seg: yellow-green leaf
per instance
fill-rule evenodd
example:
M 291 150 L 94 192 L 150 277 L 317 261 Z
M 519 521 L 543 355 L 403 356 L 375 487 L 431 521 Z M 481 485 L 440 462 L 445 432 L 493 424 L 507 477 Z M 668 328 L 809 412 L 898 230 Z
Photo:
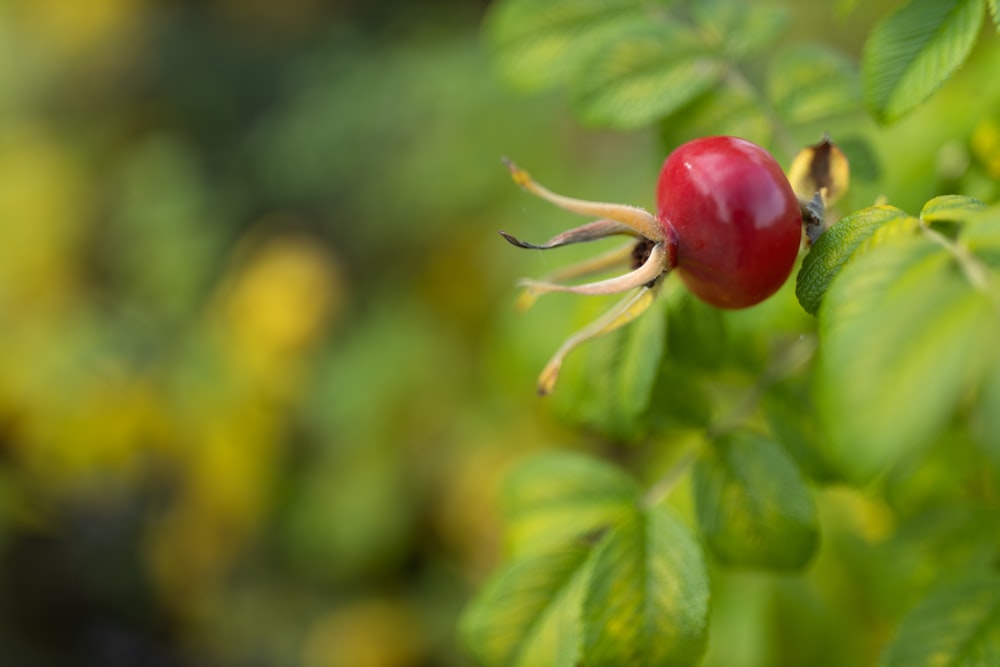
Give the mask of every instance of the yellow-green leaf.
M 740 0 L 700 0 L 692 4 L 692 12 L 702 37 L 709 45 L 726 54 L 731 60 L 738 60 L 771 46 L 781 36 L 788 24 L 790 16 L 786 7 L 769 3 L 747 2 Z
M 996 340 L 1000 332 L 995 298 L 987 291 L 973 286 L 952 253 L 922 236 L 887 243 L 849 263 L 831 284 L 819 313 L 821 341 L 817 372 L 818 406 L 830 448 L 826 458 L 847 477 L 864 481 L 909 453 L 917 451 L 942 432 L 960 399 L 972 388 L 997 352 Z
M 533 667 L 537 665 L 551 665 L 555 667 L 575 667 L 579 661 L 581 638 L 580 610 L 587 577 L 588 549 L 569 548 L 557 552 L 511 562 L 494 574 L 465 611 L 460 623 L 460 631 L 467 646 L 484 667 Z
M 992 573 L 978 573 L 964 578 L 936 590 L 906 615 L 880 662 L 880 667 L 978 667 L 1000 663 L 1000 577 Z
M 527 88 L 538 88 L 564 82 L 580 70 L 589 57 L 632 26 L 643 24 L 649 19 L 643 8 L 650 4 L 648 0 L 498 0 L 492 7 L 485 21 L 485 28 L 499 68 L 510 80 Z
M 921 220 L 929 224 L 940 222 L 961 222 L 969 218 L 973 214 L 985 208 L 985 204 L 979 200 L 971 197 L 956 195 L 943 195 L 934 198 L 927 202 L 922 209 L 920 215 Z
M 782 449 L 769 439 L 755 433 L 733 433 L 712 443 L 696 464 L 693 478 L 697 521 L 708 545 L 721 562 L 732 566 L 792 570 L 803 567 L 815 552 L 819 533 L 815 504 L 810 491 L 796 465 Z
M 768 95 L 778 112 L 790 122 L 803 124 L 851 112 L 860 108 L 861 94 L 859 78 L 856 65 L 840 54 L 819 44 L 800 44 L 785 49 L 772 59 L 768 79 Z
M 884 122 L 895 120 L 929 97 L 967 58 L 982 26 L 984 9 L 982 0 L 912 0 L 883 19 L 874 27 L 865 44 L 863 58 L 863 83 L 867 104 L 877 118 Z
M 620 667 L 624 665 L 641 665 L 645 667 L 682 667 L 697 664 L 705 650 L 709 603 L 709 584 L 703 556 L 697 543 L 685 527 L 664 508 L 653 508 L 633 515 L 605 538 L 595 554 L 583 610 L 584 646 L 582 663 L 590 667 Z
M 574 98 L 574 107 L 583 121 L 590 124 L 624 128 L 641 127 L 670 114 L 703 92 L 715 86 L 724 66 L 715 56 L 708 54 L 687 30 L 667 23 L 653 23 L 622 38 L 594 58 L 581 76 Z
M 809 313 L 816 314 L 825 293 L 833 279 L 851 259 L 860 246 L 871 238 L 879 229 L 888 225 L 901 229 L 911 230 L 916 227 L 917 221 L 898 208 L 890 206 L 875 206 L 855 212 L 836 223 L 821 235 L 805 258 L 797 277 L 796 294 L 801 305 Z
M 550 552 L 612 525 L 633 510 L 641 492 L 639 484 L 619 469 L 599 459 L 568 451 L 550 451 L 533 456 L 512 470 L 505 480 L 502 500 L 508 545 L 511 554 L 516 557 Z

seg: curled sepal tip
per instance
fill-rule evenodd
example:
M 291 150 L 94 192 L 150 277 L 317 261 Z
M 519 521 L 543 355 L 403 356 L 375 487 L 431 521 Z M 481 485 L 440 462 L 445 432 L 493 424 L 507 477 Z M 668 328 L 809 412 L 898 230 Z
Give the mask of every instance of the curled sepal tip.
M 574 228 L 559 234 L 541 244 L 535 244 L 523 241 L 506 232 L 499 232 L 502 237 L 517 248 L 545 250 L 573 244 L 593 241 L 616 235 L 629 235 L 636 236 L 635 230 L 624 224 L 611 220 L 603 219 Z

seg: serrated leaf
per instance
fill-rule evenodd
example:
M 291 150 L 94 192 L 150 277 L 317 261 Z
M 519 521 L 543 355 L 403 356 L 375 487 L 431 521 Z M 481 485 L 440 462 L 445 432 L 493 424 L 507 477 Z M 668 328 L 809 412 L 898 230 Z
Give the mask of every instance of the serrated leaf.
M 989 293 L 974 288 L 949 252 L 924 237 L 913 237 L 886 244 L 851 261 L 830 285 L 819 314 L 821 341 L 817 372 L 819 415 L 830 440 L 829 460 L 849 478 L 865 480 L 907 454 L 917 451 L 941 432 L 957 404 L 993 356 L 998 328 L 996 304 Z
M 587 574 L 589 550 L 571 548 L 533 558 L 513 561 L 496 572 L 466 609 L 460 623 L 460 631 L 467 646 L 485 667 L 532 667 L 539 665 L 574 667 L 578 664 L 582 637 L 580 614 Z
M 650 404 L 651 396 L 656 383 L 665 346 L 668 324 L 665 299 L 655 301 L 646 312 L 633 323 L 589 344 L 583 354 L 586 363 L 582 380 L 576 383 L 566 382 L 570 375 L 564 371 L 562 390 L 555 397 L 558 407 L 573 421 L 617 439 L 632 440 L 643 435 L 648 429 L 648 424 L 643 417 Z
M 863 55 L 863 85 L 867 104 L 878 119 L 884 122 L 895 120 L 928 98 L 967 58 L 982 26 L 984 10 L 982 0 L 911 0 L 907 4 L 883 19 L 874 27 L 865 44 Z
M 639 484 L 618 468 L 592 457 L 567 451 L 552 451 L 533 456 L 512 470 L 505 480 L 502 500 L 508 545 L 512 555 L 518 557 L 549 552 L 575 542 L 615 523 L 633 510 L 641 492 Z
M 786 48 L 772 60 L 768 78 L 768 95 L 776 110 L 791 123 L 804 124 L 852 112 L 860 108 L 861 94 L 859 77 L 855 65 L 844 56 L 819 44 L 803 44 Z
M 714 87 L 723 69 L 723 64 L 715 57 L 703 52 L 700 45 L 684 30 L 661 22 L 631 33 L 597 55 L 582 75 L 574 97 L 574 109 L 585 123 L 625 129 L 644 126 L 675 111 L 703 92 Z
M 648 0 L 501 0 L 493 5 L 485 21 L 485 28 L 499 69 L 512 81 L 527 88 L 538 88 L 565 82 L 572 77 L 593 54 L 600 51 L 604 45 L 625 33 L 632 27 L 645 23 L 648 19 L 644 9 L 650 4 Z
M 880 660 L 881 667 L 976 667 L 1000 663 L 1000 576 L 985 573 L 971 576 L 935 591 L 905 616 L 895 637 Z
M 741 0 L 700 0 L 692 5 L 692 13 L 699 27 L 702 39 L 734 60 L 738 60 L 771 46 L 785 30 L 789 22 L 790 15 L 786 7 L 781 5 L 758 3 L 748 3 Z
M 698 523 L 708 545 L 721 562 L 733 566 L 787 570 L 799 569 L 807 563 L 815 551 L 818 541 L 818 528 L 815 502 L 796 465 L 780 447 L 767 438 L 751 433 L 735 433 L 716 440 L 697 462 L 693 472 L 694 496 Z
M 655 508 L 642 512 L 636 512 L 605 539 L 596 551 L 583 609 L 584 646 L 582 663 L 592 667 L 619 667 L 626 664 L 647 667 L 679 667 L 697 664 L 705 649 L 709 602 L 709 583 L 702 554 L 697 543 L 685 527 L 664 508 Z
M 836 223 L 821 235 L 803 261 L 796 281 L 796 295 L 803 308 L 811 314 L 816 314 L 829 284 L 865 241 L 869 239 L 879 228 L 888 224 L 905 224 L 915 227 L 917 221 L 909 217 L 903 210 L 890 206 L 875 206 L 855 212 Z
M 929 224 L 940 222 L 963 222 L 973 214 L 978 212 L 985 208 L 985 204 L 979 200 L 971 197 L 956 195 L 942 195 L 934 198 L 927 202 L 922 209 L 920 215 L 921 220 Z

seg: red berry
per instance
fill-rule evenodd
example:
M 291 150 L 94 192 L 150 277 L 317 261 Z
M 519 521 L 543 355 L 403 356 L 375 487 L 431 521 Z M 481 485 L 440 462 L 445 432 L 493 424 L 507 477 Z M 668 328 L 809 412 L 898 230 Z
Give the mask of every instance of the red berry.
M 791 274 L 800 246 L 802 227 L 799 203 L 780 166 L 766 150 L 743 139 L 721 136 L 697 139 L 682 145 L 669 155 L 661 170 L 657 190 L 658 217 L 666 234 L 676 245 L 676 270 L 688 288 L 705 302 L 720 308 L 743 308 L 759 303 L 779 289 Z
M 527 243 L 501 231 L 502 236 L 515 246 L 543 250 L 623 234 L 635 237 L 635 243 L 555 272 L 560 280 L 579 278 L 628 265 L 633 270 L 613 278 L 575 285 L 560 282 L 524 280 L 523 305 L 528 305 L 540 294 L 557 291 L 596 295 L 631 291 L 618 305 L 568 339 L 553 356 L 539 378 L 539 392 L 545 394 L 553 389 L 564 357 L 579 344 L 629 323 L 650 305 L 668 273 L 676 271 L 692 293 L 709 304 L 722 308 L 743 308 L 757 304 L 777 291 L 791 275 L 803 235 L 800 204 L 779 165 L 765 149 L 742 139 L 718 136 L 698 139 L 680 146 L 667 158 L 660 173 L 657 191 L 657 216 L 637 207 L 578 199 L 554 193 L 533 180 L 530 175 L 509 161 L 505 161 L 516 183 L 529 192 L 564 209 L 598 220 L 569 230 L 542 244 Z

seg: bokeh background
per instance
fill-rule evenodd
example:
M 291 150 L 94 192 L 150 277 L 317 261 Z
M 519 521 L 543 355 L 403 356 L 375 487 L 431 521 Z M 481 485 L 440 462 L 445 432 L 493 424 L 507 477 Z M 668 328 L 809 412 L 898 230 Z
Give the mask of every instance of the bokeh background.
M 558 191 L 649 206 L 662 149 L 657 132 L 609 133 L 579 126 L 559 93 L 521 94 L 497 78 L 480 34 L 486 0 L 204 0 L 0 0 L 0 664 L 24 666 L 92 665 L 402 667 L 469 664 L 456 640 L 455 620 L 466 600 L 497 562 L 496 486 L 508 464 L 529 450 L 578 438 L 533 394 L 534 375 L 566 333 L 570 300 L 554 298 L 552 307 L 520 317 L 514 313 L 513 278 L 547 269 L 550 258 L 512 250 L 495 233 L 500 229 L 541 239 L 568 221 L 513 187 L 498 159 L 509 154 Z M 798 34 L 818 33 L 854 54 L 885 3 L 872 3 L 832 26 L 808 8 L 797 14 Z M 920 178 L 937 183 L 936 151 L 922 157 Z
M 523 204 L 498 159 L 507 152 L 540 169 L 556 165 L 564 176 L 595 156 L 628 164 L 639 140 L 590 136 L 576 128 L 553 97 L 519 95 L 495 79 L 480 37 L 481 2 L 258 1 L 20 0 L 0 3 L 0 665 L 292 665 L 362 667 L 464 664 L 453 625 L 462 605 L 496 561 L 493 491 L 507 460 L 547 439 L 545 414 L 533 393 L 534 374 L 563 329 L 539 337 L 537 357 L 518 361 L 502 349 L 520 258 L 495 233 Z

